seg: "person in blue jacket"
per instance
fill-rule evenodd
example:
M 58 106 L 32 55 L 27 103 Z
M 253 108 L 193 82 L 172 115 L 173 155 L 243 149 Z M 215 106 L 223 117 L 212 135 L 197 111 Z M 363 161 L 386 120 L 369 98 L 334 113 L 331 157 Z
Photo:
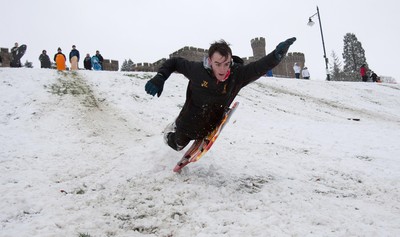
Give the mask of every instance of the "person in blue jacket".
M 71 61 L 72 57 L 76 56 L 77 58 L 77 64 L 79 63 L 80 55 L 79 51 L 77 50 L 75 45 L 73 45 L 72 48 L 71 52 L 69 53 L 69 57 L 70 63 L 72 63 Z M 71 65 L 71 69 L 73 66 L 74 65 Z M 78 65 L 75 66 L 78 67 Z
M 91 59 L 91 65 L 92 63 L 93 70 L 97 71 L 102 70 L 102 69 L 99 58 L 95 55 L 93 55 Z

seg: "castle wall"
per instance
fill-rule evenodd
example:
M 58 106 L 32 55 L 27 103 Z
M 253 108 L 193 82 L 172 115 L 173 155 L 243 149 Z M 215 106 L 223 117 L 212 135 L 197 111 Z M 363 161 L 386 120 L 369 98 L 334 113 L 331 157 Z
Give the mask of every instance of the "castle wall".
M 11 55 L 10 57 L 9 49 L 7 48 L 0 48 L 0 56 L 2 60 L 2 65 L 0 67 L 10 67 Z
M 177 57 L 182 57 L 190 61 L 202 61 L 205 56 L 208 56 L 208 50 L 204 49 L 197 48 L 193 47 L 185 46 L 185 47 L 169 55 L 170 58 Z
M 116 60 L 104 59 L 103 62 L 103 70 L 108 71 L 118 71 L 119 69 L 119 62 Z

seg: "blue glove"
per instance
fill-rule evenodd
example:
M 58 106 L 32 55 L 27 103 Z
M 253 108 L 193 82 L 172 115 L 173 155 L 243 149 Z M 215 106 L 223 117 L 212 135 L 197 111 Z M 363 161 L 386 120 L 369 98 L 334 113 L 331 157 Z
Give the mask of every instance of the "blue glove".
M 284 59 L 283 58 L 286 54 L 289 48 L 296 40 L 296 38 L 294 37 L 292 37 L 283 42 L 279 43 L 276 48 L 274 54 L 275 58 L 280 61 L 280 60 Z
M 164 84 L 166 79 L 164 79 L 164 77 L 161 73 L 157 73 L 157 75 L 147 82 L 145 86 L 145 91 L 149 94 L 153 96 L 157 94 L 158 97 L 160 97 L 161 93 L 162 93 Z

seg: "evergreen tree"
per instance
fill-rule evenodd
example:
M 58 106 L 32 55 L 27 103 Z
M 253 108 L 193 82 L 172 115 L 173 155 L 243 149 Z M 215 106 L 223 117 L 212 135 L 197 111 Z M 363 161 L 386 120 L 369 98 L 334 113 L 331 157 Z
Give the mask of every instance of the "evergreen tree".
M 127 60 L 125 59 L 123 63 L 122 62 L 121 71 L 133 71 L 134 67 L 134 63 L 131 59 Z
M 127 64 L 128 64 L 126 59 L 125 59 L 121 66 L 121 71 L 128 71 L 128 67 Z
M 333 59 L 333 64 L 330 65 L 332 69 L 331 72 L 331 80 L 334 81 L 341 81 L 345 80 L 343 73 L 342 67 L 342 63 L 337 55 L 334 51 L 332 51 L 331 56 Z
M 129 71 L 134 71 L 134 63 L 130 58 L 127 63 L 127 68 L 128 66 Z
M 360 80 L 359 72 L 361 65 L 365 64 L 368 69 L 368 66 L 365 55 L 365 52 L 362 46 L 361 42 L 359 42 L 355 34 L 351 33 L 347 33 L 344 37 L 344 43 L 343 54 L 342 54 L 344 61 L 344 67 L 343 71 L 346 78 L 346 80 Z

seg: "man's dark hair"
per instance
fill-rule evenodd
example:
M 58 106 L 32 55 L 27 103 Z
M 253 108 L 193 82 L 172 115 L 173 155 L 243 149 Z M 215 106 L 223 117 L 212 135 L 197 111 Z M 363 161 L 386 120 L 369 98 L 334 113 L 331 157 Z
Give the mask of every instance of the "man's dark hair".
M 221 39 L 221 40 L 215 42 L 211 44 L 211 45 L 208 52 L 209 57 L 211 58 L 212 55 L 216 52 L 217 52 L 222 55 L 222 56 L 227 58 L 228 56 L 232 56 L 232 51 L 227 42 Z

